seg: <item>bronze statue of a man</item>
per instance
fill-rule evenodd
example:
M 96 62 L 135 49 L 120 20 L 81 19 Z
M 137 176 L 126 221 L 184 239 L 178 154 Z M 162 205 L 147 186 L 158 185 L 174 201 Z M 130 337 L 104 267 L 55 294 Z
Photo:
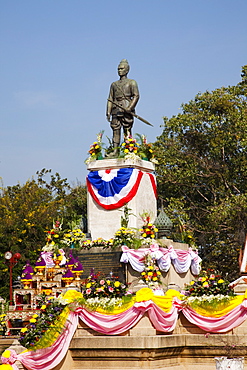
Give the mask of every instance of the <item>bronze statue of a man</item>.
M 111 127 L 113 131 L 113 139 L 112 139 L 114 150 L 113 155 L 117 154 L 118 148 L 120 144 L 121 134 L 121 128 L 123 127 L 124 136 L 131 135 L 131 131 L 133 124 L 134 120 L 133 113 L 135 113 L 135 108 L 137 103 L 139 99 L 139 93 L 138 86 L 135 80 L 130 79 L 126 78 L 130 68 L 127 59 L 122 59 L 118 67 L 119 80 L 112 83 L 110 89 L 110 91 L 107 103 L 107 108 L 106 115 Z

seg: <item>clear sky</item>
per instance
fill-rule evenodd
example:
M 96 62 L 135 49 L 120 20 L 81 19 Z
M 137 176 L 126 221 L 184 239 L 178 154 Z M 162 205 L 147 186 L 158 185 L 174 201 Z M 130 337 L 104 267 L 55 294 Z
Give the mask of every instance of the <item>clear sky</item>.
M 121 2 L 114 0 L 0 0 L 0 173 L 4 186 L 23 184 L 43 168 L 52 169 L 53 173 L 58 172 L 71 183 L 84 182 L 87 171 L 84 163 L 90 145 L 100 130 L 105 130 L 103 141 L 108 144 L 107 136 L 111 137 L 111 130 L 105 118 L 106 101 L 111 83 L 118 79 L 117 68 L 119 61 L 124 58 L 128 59 L 131 67 L 129 77 L 137 81 L 141 95 L 136 113 L 153 123 L 153 128 L 135 119 L 134 132 L 147 135 L 149 141 L 154 141 L 162 132 L 162 117 L 176 115 L 179 111 L 181 104 L 193 99 L 197 93 L 223 86 L 234 85 L 240 81 L 241 67 L 247 63 L 247 0 L 126 0 Z

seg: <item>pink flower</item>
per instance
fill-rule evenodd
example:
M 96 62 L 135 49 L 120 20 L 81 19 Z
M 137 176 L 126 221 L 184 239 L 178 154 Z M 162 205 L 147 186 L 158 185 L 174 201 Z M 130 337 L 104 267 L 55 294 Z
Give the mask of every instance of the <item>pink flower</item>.
M 86 294 L 90 294 L 91 293 L 91 289 L 86 289 Z
M 109 290 L 111 293 L 114 292 L 114 288 L 110 287 L 109 286 Z
M 105 284 L 105 281 L 104 280 L 100 280 L 100 284 L 103 285 Z

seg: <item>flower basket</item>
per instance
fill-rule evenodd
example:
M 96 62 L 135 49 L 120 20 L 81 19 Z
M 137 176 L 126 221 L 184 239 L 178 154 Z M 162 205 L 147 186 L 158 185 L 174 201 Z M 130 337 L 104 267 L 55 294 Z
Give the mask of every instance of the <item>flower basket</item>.
M 219 357 L 215 357 L 216 365 L 216 370 L 225 370 L 229 369 L 234 370 L 244 370 L 244 357 L 235 358 Z

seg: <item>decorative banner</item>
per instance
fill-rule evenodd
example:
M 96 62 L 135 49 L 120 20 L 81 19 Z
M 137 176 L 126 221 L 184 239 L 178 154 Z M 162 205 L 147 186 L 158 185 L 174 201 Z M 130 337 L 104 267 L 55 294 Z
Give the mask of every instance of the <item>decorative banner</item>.
M 133 168 L 122 168 L 120 169 L 111 169 L 96 171 L 90 171 L 87 177 L 87 184 L 88 190 L 95 202 L 105 209 L 110 210 L 119 208 L 123 206 L 131 200 L 136 194 L 138 190 L 142 177 L 145 173 L 137 169 Z M 148 174 L 155 194 L 156 194 L 156 185 L 155 176 L 152 174 Z

